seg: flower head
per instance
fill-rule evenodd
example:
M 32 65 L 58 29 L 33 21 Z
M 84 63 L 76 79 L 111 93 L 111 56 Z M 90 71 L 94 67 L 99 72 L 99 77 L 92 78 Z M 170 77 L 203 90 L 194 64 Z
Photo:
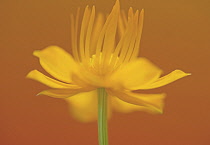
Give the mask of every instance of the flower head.
M 52 88 L 38 93 L 40 94 L 58 98 L 65 98 L 70 103 L 71 111 L 74 117 L 82 121 L 92 121 L 97 119 L 97 88 L 105 88 L 108 95 L 108 111 L 110 116 L 112 110 L 114 110 L 125 113 L 140 110 L 156 113 L 162 113 L 163 105 L 163 100 L 166 94 L 142 94 L 134 92 L 134 90 L 143 90 L 157 88 L 163 86 L 183 77 L 190 75 L 180 70 L 176 70 L 165 76 L 161 77 L 162 70 L 145 58 L 138 57 L 143 23 L 144 10 L 134 12 L 132 8 L 128 10 L 128 18 L 124 12 L 125 11 L 121 11 L 119 1 L 117 0 L 111 12 L 104 22 L 104 14 L 96 14 L 94 5 L 92 8 L 86 7 L 84 13 L 80 28 L 79 26 L 79 9 L 75 18 L 72 14 L 71 17 L 71 34 L 72 52 L 73 56 L 71 55 L 61 48 L 56 46 L 51 46 L 41 50 L 36 50 L 33 54 L 38 57 L 41 65 L 54 79 L 47 76 L 36 70 L 31 71 L 26 77 L 40 82 Z

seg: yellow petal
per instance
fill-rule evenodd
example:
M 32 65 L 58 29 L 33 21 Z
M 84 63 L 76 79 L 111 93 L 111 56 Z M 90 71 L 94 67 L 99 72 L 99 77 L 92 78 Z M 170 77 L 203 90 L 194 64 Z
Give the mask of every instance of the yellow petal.
M 76 95 L 66 99 L 64 100 L 67 100 L 69 104 L 69 107 L 70 111 L 74 118 L 80 121 L 84 122 L 88 122 L 92 121 L 97 120 L 98 108 L 97 104 L 98 102 L 97 95 L 97 91 L 95 90 L 93 91 L 82 93 L 80 93 Z
M 64 99 L 67 100 L 69 104 L 69 107 L 70 111 L 74 118 L 80 121 L 85 122 L 89 122 L 97 120 L 97 113 L 98 115 L 97 106 L 98 102 L 97 101 L 97 92 L 96 90 L 88 92 L 80 93 L 69 98 Z
M 56 78 L 60 80 L 65 82 L 70 83 L 72 82 L 71 77 L 72 72 L 76 70 L 77 70 L 77 65 L 70 54 L 69 54 L 64 50 L 63 49 L 56 46 L 51 46 L 41 50 L 37 50 L 32 53 L 40 59 L 40 63 L 45 70 L 50 74 Z
M 121 67 L 113 73 L 110 77 L 110 82 L 112 82 L 112 85 L 116 85 L 111 87 L 123 87 L 130 90 L 134 90 L 138 89 L 138 87 L 142 85 L 150 82 L 155 80 L 159 77 L 162 72 L 158 67 L 153 64 L 148 60 L 145 58 L 140 58 L 128 63 Z
M 115 96 L 119 98 L 121 100 L 131 104 L 140 106 L 147 107 L 149 111 L 150 110 L 155 113 L 162 113 L 164 103 L 163 102 L 164 97 L 165 99 L 165 94 L 144 94 L 134 93 L 129 91 L 125 91 L 113 90 L 109 89 L 108 92 L 111 96 Z
M 112 109 L 118 112 L 125 113 L 129 113 L 137 111 L 142 111 L 150 113 L 158 113 L 149 107 L 145 106 L 140 106 L 128 103 L 119 99 L 119 98 L 112 96 L 112 100 L 111 103 Z
M 56 98 L 67 98 L 79 93 L 88 91 L 88 89 L 82 88 L 73 88 L 69 89 L 53 89 L 45 90 L 39 93 L 38 95 L 45 95 Z
M 73 116 L 76 119 L 82 122 L 89 122 L 96 121 L 98 116 L 98 97 L 97 90 L 94 90 L 92 91 L 80 93 L 68 98 L 65 98 L 69 104 L 69 108 L 70 112 Z M 108 96 L 108 108 L 107 106 L 108 120 L 111 116 L 111 113 L 110 100 Z
M 67 88 L 76 87 L 76 85 L 69 84 L 58 81 L 49 77 L 48 77 L 40 72 L 36 70 L 32 70 L 34 71 L 29 72 L 26 77 L 27 78 L 29 78 L 35 80 L 48 86 L 52 88 Z
M 160 78 L 155 81 L 145 85 L 139 86 L 138 90 L 139 89 L 151 89 L 160 87 L 166 85 L 175 81 L 186 76 L 192 75 L 190 73 L 186 73 L 180 70 L 176 70 L 167 75 Z
M 76 83 L 79 86 L 84 87 L 95 88 L 99 87 L 103 87 L 105 85 L 103 85 L 104 83 L 100 76 L 98 76 L 92 73 L 87 71 L 87 70 L 81 68 L 80 71 L 80 73 L 73 73 L 72 75 L 72 79 L 75 85 Z

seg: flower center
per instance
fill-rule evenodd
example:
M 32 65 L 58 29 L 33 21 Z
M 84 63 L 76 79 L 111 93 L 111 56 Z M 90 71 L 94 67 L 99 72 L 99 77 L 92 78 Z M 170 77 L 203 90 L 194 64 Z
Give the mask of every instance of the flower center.
M 114 56 L 112 53 L 108 60 L 103 60 L 103 56 L 101 52 L 100 55 L 97 57 L 96 55 L 92 55 L 92 56 L 89 61 L 89 62 L 86 67 L 87 67 L 88 70 L 92 73 L 98 76 L 102 76 L 100 77 L 106 76 L 114 71 L 120 66 L 119 61 L 119 57 L 114 57 Z

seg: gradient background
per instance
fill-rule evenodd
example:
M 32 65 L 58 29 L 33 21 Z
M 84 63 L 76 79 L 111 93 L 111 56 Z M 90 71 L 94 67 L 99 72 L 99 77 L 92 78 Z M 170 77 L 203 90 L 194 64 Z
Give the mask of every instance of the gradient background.
M 167 73 L 177 68 L 193 74 L 192 76 L 185 78 L 174 83 L 156 90 L 152 90 L 152 92 L 166 92 L 168 96 L 165 101 L 165 111 L 163 115 L 153 115 L 142 112 L 137 112 L 129 114 L 122 114 L 114 113 L 112 118 L 109 122 L 109 133 L 110 145 L 210 145 L 210 96 L 208 91 L 210 91 L 210 25 L 210 0 L 161 0 L 157 1 L 145 0 L 121 0 L 121 7 L 127 11 L 130 5 L 136 9 L 145 9 L 145 21 L 144 25 L 141 49 L 141 55 L 148 58 L 160 67 Z M 0 0 L 0 57 L 1 75 L 0 98 L 0 145 L 97 145 L 97 122 L 91 123 L 83 124 L 74 120 L 68 113 L 67 104 L 64 100 L 51 98 L 46 96 L 34 96 L 39 92 L 47 87 L 41 84 L 31 80 L 25 79 L 25 75 L 32 69 L 37 69 L 42 70 L 36 57 L 32 56 L 32 52 L 37 49 L 42 49 L 50 45 L 58 45 L 70 52 L 70 13 L 75 13 L 77 6 L 84 8 L 87 4 L 96 6 L 97 11 L 109 13 L 114 3 L 114 0 L 39 0 Z

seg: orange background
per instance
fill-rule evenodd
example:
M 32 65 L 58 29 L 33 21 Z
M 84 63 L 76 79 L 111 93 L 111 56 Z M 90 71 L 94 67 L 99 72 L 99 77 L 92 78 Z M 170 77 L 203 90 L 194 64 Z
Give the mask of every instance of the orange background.
M 122 114 L 114 113 L 109 123 L 109 135 L 110 145 L 210 145 L 210 97 L 209 93 L 210 77 L 210 0 L 161 0 L 157 1 L 145 0 L 121 0 L 121 7 L 127 11 L 130 5 L 135 9 L 145 9 L 145 18 L 140 55 L 146 57 L 163 69 L 166 74 L 177 68 L 193 74 L 192 76 L 185 78 L 174 83 L 156 90 L 152 90 L 152 92 L 167 92 L 166 104 L 163 115 L 153 115 L 142 112 L 137 112 L 129 114 Z M 37 49 L 42 49 L 50 45 L 58 45 L 70 52 L 70 13 L 75 13 L 78 6 L 84 8 L 87 4 L 96 6 L 97 11 L 109 13 L 114 4 L 114 0 L 35 0 L 0 0 L 0 60 L 1 72 L 0 101 L 0 145 L 97 145 L 97 122 L 84 124 L 76 121 L 70 116 L 67 108 L 67 104 L 64 100 L 51 98 L 46 96 L 34 96 L 39 92 L 47 87 L 41 84 L 31 80 L 25 79 L 25 75 L 32 69 L 37 69 L 42 70 L 36 57 L 32 56 L 32 52 Z

